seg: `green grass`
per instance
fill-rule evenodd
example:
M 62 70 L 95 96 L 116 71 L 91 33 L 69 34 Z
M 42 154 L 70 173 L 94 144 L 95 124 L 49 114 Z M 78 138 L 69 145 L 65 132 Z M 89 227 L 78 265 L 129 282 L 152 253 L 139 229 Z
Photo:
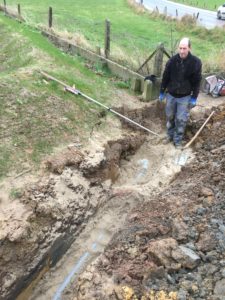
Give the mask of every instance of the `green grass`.
M 211 59 L 211 53 L 216 49 L 221 49 L 221 44 L 225 44 L 225 37 L 224 30 L 217 30 L 195 29 L 189 24 L 181 24 L 174 21 L 169 21 L 162 17 L 156 17 L 147 12 L 136 11 L 128 5 L 128 0 L 114 0 L 110 1 L 100 0 L 82 0 L 70 1 L 58 0 L 53 2 L 44 0 L 37 1 L 21 0 L 20 2 L 22 10 L 22 14 L 29 23 L 37 25 L 38 24 L 47 25 L 48 6 L 53 6 L 53 28 L 58 31 L 64 31 L 71 32 L 72 36 L 76 33 L 81 34 L 91 46 L 94 50 L 96 46 L 104 47 L 104 25 L 105 19 L 111 20 L 111 55 L 117 59 L 120 63 L 125 63 L 129 56 L 131 66 L 135 68 L 142 63 L 145 59 L 155 48 L 159 43 L 163 42 L 168 50 L 171 51 L 171 31 L 173 36 L 173 40 L 177 41 L 184 36 L 188 36 L 192 39 L 193 49 L 194 53 L 204 60 Z M 7 0 L 8 6 L 16 8 L 17 3 L 15 0 Z M 212 4 L 216 1 L 207 1 Z
M 86 94 L 108 105 L 113 104 L 116 89 L 114 82 L 103 71 L 100 77 L 86 67 L 86 63 L 81 57 L 73 57 L 66 55 L 56 48 L 36 30 L 24 24 L 19 25 L 16 21 L 0 15 L 0 80 L 0 137 L 1 141 L 0 152 L 0 178 L 4 178 L 9 172 L 19 173 L 28 167 L 27 165 L 37 168 L 45 156 L 53 152 L 55 148 L 68 144 L 79 138 L 81 142 L 87 141 L 91 131 L 98 118 L 98 112 L 102 110 L 93 104 L 88 103 L 84 98 L 67 93 L 56 83 L 49 83 L 43 79 L 39 72 L 40 68 L 71 85 L 75 83 L 77 88 Z
M 17 199 L 22 197 L 23 191 L 22 189 L 17 188 L 13 188 L 10 190 L 10 194 L 9 195 L 12 200 Z
M 127 88 L 130 83 L 123 83 L 116 79 L 111 79 L 109 74 L 97 64 L 90 69 L 86 67 L 86 62 L 80 57 L 70 57 L 56 48 L 33 27 L 29 25 L 46 24 L 47 16 L 47 8 L 51 5 L 50 1 L 37 1 L 20 0 L 22 12 L 28 22 L 21 24 L 0 14 L 0 119 L 0 136 L 1 140 L 0 155 L 0 179 L 12 170 L 19 173 L 29 165 L 38 166 L 41 160 L 56 147 L 69 143 L 78 137 L 83 140 L 87 140 L 90 132 L 97 120 L 99 108 L 87 102 L 83 99 L 64 92 L 57 84 L 45 82 L 38 71 L 43 69 L 63 81 L 71 85 L 75 83 L 78 89 L 111 107 L 115 97 L 119 97 L 116 92 L 116 88 Z M 193 52 L 202 58 L 204 68 L 211 71 L 223 66 L 224 48 L 225 37 L 223 29 L 209 30 L 196 27 L 184 22 L 169 21 L 162 17 L 155 16 L 143 11 L 136 13 L 134 9 L 128 6 L 126 0 L 99 1 L 87 0 L 66 1 L 58 0 L 54 2 L 54 25 L 56 29 L 82 33 L 89 42 L 94 44 L 103 43 L 104 31 L 104 19 L 109 18 L 112 24 L 112 50 L 120 61 L 134 57 L 141 63 L 151 53 L 159 42 L 164 42 L 168 49 L 171 43 L 170 36 L 172 30 L 174 42 L 184 36 L 188 36 L 192 39 L 193 47 Z M 16 7 L 16 1 L 8 0 L 6 4 Z M 122 48 L 125 52 L 120 52 Z
M 223 1 L 219 0 L 174 0 L 172 1 L 177 2 L 188 5 L 202 8 L 210 10 L 217 10 L 218 7 L 223 4 Z

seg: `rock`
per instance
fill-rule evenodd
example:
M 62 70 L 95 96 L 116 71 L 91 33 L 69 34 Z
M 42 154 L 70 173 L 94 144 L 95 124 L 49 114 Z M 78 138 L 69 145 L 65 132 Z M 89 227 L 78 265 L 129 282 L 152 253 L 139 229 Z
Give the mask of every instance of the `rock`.
M 209 265 L 208 269 L 207 270 L 207 275 L 212 275 L 217 272 L 218 268 L 217 266 L 213 265 Z
M 219 239 L 219 247 L 222 253 L 223 252 L 225 251 L 225 239 L 224 238 L 220 238 L 222 239 Z
M 214 192 L 209 188 L 203 187 L 201 190 L 201 195 L 202 195 L 206 197 L 215 195 L 214 194 Z
M 193 238 L 191 239 L 197 240 L 199 235 L 199 234 L 195 228 L 191 228 L 191 229 L 188 234 L 190 238 Z
M 191 242 L 190 242 L 186 244 L 185 245 L 185 246 L 194 251 L 196 251 L 196 249 L 195 245 Z
M 103 266 L 104 267 L 108 266 L 110 263 L 108 259 L 107 259 L 103 254 L 99 261 L 99 264 Z
M 184 267 L 189 269 L 193 269 L 194 268 L 198 265 L 200 261 L 200 257 L 192 250 L 191 249 L 184 246 L 179 246 L 177 250 L 172 251 L 172 257 Z
M 214 251 L 211 251 L 206 254 L 206 260 L 210 262 L 213 262 L 217 260 L 217 253 L 214 249 Z
M 16 275 L 12 273 L 7 272 L 3 279 L 2 288 L 3 286 L 5 290 L 6 289 L 10 287 L 11 287 L 14 282 L 16 278 Z
M 188 228 L 187 224 L 186 224 L 180 220 L 176 219 L 173 220 L 172 229 L 172 234 L 173 238 L 174 238 L 179 241 L 183 241 L 187 240 L 188 234 Z
M 152 258 L 167 268 L 169 268 L 173 265 L 174 261 L 172 257 L 171 256 L 171 251 L 176 249 L 178 245 L 175 239 L 171 238 L 168 238 L 160 240 L 152 241 L 149 243 L 147 251 Z
M 89 272 L 85 271 L 87 272 L 84 272 L 84 274 L 82 276 L 83 279 L 89 281 L 91 281 L 93 278 L 93 273 Z
M 225 298 L 225 279 L 223 279 L 217 282 L 216 283 L 214 290 L 214 293 L 216 297 L 220 300 L 224 300 Z
M 190 292 L 192 291 L 192 282 L 188 280 L 182 280 L 180 284 L 180 285 L 182 289 L 187 291 Z
M 219 228 L 220 232 L 225 236 L 225 226 L 224 225 L 220 225 Z
M 212 233 L 209 232 L 205 232 L 201 234 L 199 240 L 197 244 L 197 249 L 201 251 L 206 252 L 213 250 L 216 246 L 216 242 L 215 238 Z
M 183 289 L 181 289 L 178 291 L 178 295 L 176 296 L 178 296 L 177 300 L 186 300 L 187 298 L 187 291 Z
M 175 279 L 171 276 L 168 274 L 167 275 L 167 279 L 170 284 L 175 285 Z
M 154 279 L 160 279 L 165 277 L 165 271 L 164 267 L 161 266 L 159 267 L 152 268 L 150 272 L 148 277 Z
M 199 289 L 199 287 L 195 284 L 194 283 L 191 287 L 192 291 L 194 294 L 198 293 Z
M 202 207 L 198 207 L 200 208 L 197 208 L 196 212 L 198 215 L 202 215 L 206 212 L 206 208 Z
M 23 237 L 27 235 L 27 231 L 28 231 L 27 227 L 15 224 L 19 227 L 13 229 L 12 231 L 8 233 L 8 238 L 10 242 L 20 242 Z
M 135 258 L 138 254 L 138 248 L 136 247 L 132 247 L 128 248 L 127 252 L 128 252 L 131 257 L 131 258 Z
M 224 267 L 221 271 L 221 274 L 224 279 L 225 277 L 225 269 Z

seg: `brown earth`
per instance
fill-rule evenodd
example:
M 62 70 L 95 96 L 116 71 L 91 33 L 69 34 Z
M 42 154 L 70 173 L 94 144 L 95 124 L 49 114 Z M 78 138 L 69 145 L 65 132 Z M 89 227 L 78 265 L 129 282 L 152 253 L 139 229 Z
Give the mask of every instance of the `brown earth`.
M 224 132 L 225 127 L 224 116 L 225 109 L 221 105 L 195 146 L 196 154 L 195 160 L 182 168 L 182 172 L 175 176 L 181 167 L 175 167 L 171 158 L 178 153 L 172 145 L 162 145 L 159 140 L 137 131 L 131 130 L 124 124 L 124 134 L 113 140 L 108 140 L 104 145 L 98 142 L 98 131 L 94 132 L 88 149 L 79 149 L 74 144 L 60 154 L 48 159 L 46 164 L 53 173 L 45 172 L 39 181 L 27 186 L 23 194 L 9 205 L 3 207 L 1 214 L 0 285 L 0 299 L 15 299 L 19 292 L 33 281 L 38 273 L 42 274 L 54 266 L 62 255 L 79 236 L 89 222 L 104 205 L 118 215 L 116 230 L 120 230 L 112 239 L 105 251 L 94 263 L 89 265 L 75 286 L 70 286 L 62 296 L 67 299 L 90 299 L 146 299 L 175 299 L 222 299 L 224 275 L 224 203 L 223 199 L 224 185 Z M 160 117 L 164 111 L 156 102 L 141 109 L 122 109 L 123 113 L 155 131 L 162 132 Z M 195 109 L 191 114 L 198 114 L 199 118 L 193 118 L 188 128 L 186 140 L 200 127 L 210 111 L 210 106 L 205 112 Z M 138 159 L 148 157 L 150 163 L 150 170 L 144 181 L 137 182 L 137 175 L 141 168 L 131 160 Z M 129 215 L 124 226 L 122 220 L 133 206 L 133 210 Z M 19 299 L 29 299 L 29 295 L 22 294 Z M 121 211 L 113 211 L 115 205 L 122 208 Z M 39 295 L 35 299 L 48 299 Z M 131 199 L 132 205 L 125 207 Z M 134 155 L 140 147 L 140 154 Z
M 96 138 L 94 132 L 87 147 L 82 149 L 73 145 L 46 160 L 45 165 L 47 169 L 42 171 L 42 177 L 23 188 L 22 193 L 13 201 L 7 201 L 3 198 L 1 202 L 0 220 L 1 224 L 0 237 L 1 244 L 0 253 L 0 299 L 15 299 L 23 288 L 33 281 L 39 273 L 45 272 L 56 263 L 59 258 L 69 247 L 85 227 L 88 222 L 104 204 L 108 202 L 115 194 L 107 180 L 111 182 L 115 181 L 117 177 L 121 158 L 126 157 L 128 153 L 132 154 L 142 145 L 146 138 L 145 134 L 127 129 L 123 135 L 120 129 L 117 139 L 111 140 L 105 137 L 105 143 L 101 144 Z M 136 118 L 145 110 L 145 106 L 136 112 Z
M 146 202 L 132 211 L 127 218 L 126 224 L 113 238 L 101 256 L 81 275 L 77 284 L 73 287 L 73 291 L 76 295 L 75 299 L 165 299 L 188 299 L 221 300 L 225 299 L 225 202 L 224 194 L 225 190 L 225 106 L 220 106 L 216 110 L 213 120 L 208 124 L 194 150 L 197 151 L 194 160 L 182 168 L 182 170 L 167 189 L 155 196 L 149 195 Z M 196 123 L 196 128 L 201 125 Z

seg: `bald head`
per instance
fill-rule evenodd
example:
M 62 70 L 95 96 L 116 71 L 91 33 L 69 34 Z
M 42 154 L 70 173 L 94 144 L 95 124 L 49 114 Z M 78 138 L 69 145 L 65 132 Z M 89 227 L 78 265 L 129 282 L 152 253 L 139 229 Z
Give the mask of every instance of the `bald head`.
M 178 51 L 181 58 L 184 59 L 187 57 L 189 52 L 190 52 L 191 48 L 191 43 L 189 39 L 190 38 L 184 37 L 186 38 L 182 38 L 179 44 Z
M 179 45 L 182 44 L 182 45 L 186 45 L 190 48 L 191 47 L 191 43 L 189 38 L 185 37 L 181 39 Z

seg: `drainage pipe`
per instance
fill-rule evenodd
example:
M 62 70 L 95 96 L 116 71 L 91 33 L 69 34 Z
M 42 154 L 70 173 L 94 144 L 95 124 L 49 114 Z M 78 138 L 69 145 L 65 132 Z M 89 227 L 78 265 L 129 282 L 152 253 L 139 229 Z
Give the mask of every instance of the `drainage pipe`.
M 135 180 L 136 183 L 140 183 L 139 182 L 147 173 L 149 165 L 149 160 L 147 159 L 140 159 L 138 162 L 138 163 L 141 167 L 141 168 L 138 173 Z
M 72 279 L 73 278 L 74 280 L 79 273 L 79 272 L 83 267 L 85 264 L 93 255 L 91 252 L 96 252 L 97 250 L 98 242 L 100 242 L 104 237 L 103 233 L 100 233 L 97 238 L 96 242 L 93 243 L 91 247 L 91 251 L 86 251 L 79 259 L 73 267 L 72 269 L 63 282 L 58 288 L 52 300 L 60 300 L 63 292 L 67 286 L 68 286 Z
M 71 93 L 76 95 L 80 95 L 92 102 L 99 105 L 109 111 L 131 123 L 148 132 L 154 135 L 159 137 L 159 134 L 156 133 L 138 123 L 121 114 L 107 106 L 92 98 L 86 95 L 80 91 L 74 88 L 69 86 L 65 83 L 42 71 L 40 71 L 41 74 L 48 79 L 52 80 L 64 86 L 65 90 Z

